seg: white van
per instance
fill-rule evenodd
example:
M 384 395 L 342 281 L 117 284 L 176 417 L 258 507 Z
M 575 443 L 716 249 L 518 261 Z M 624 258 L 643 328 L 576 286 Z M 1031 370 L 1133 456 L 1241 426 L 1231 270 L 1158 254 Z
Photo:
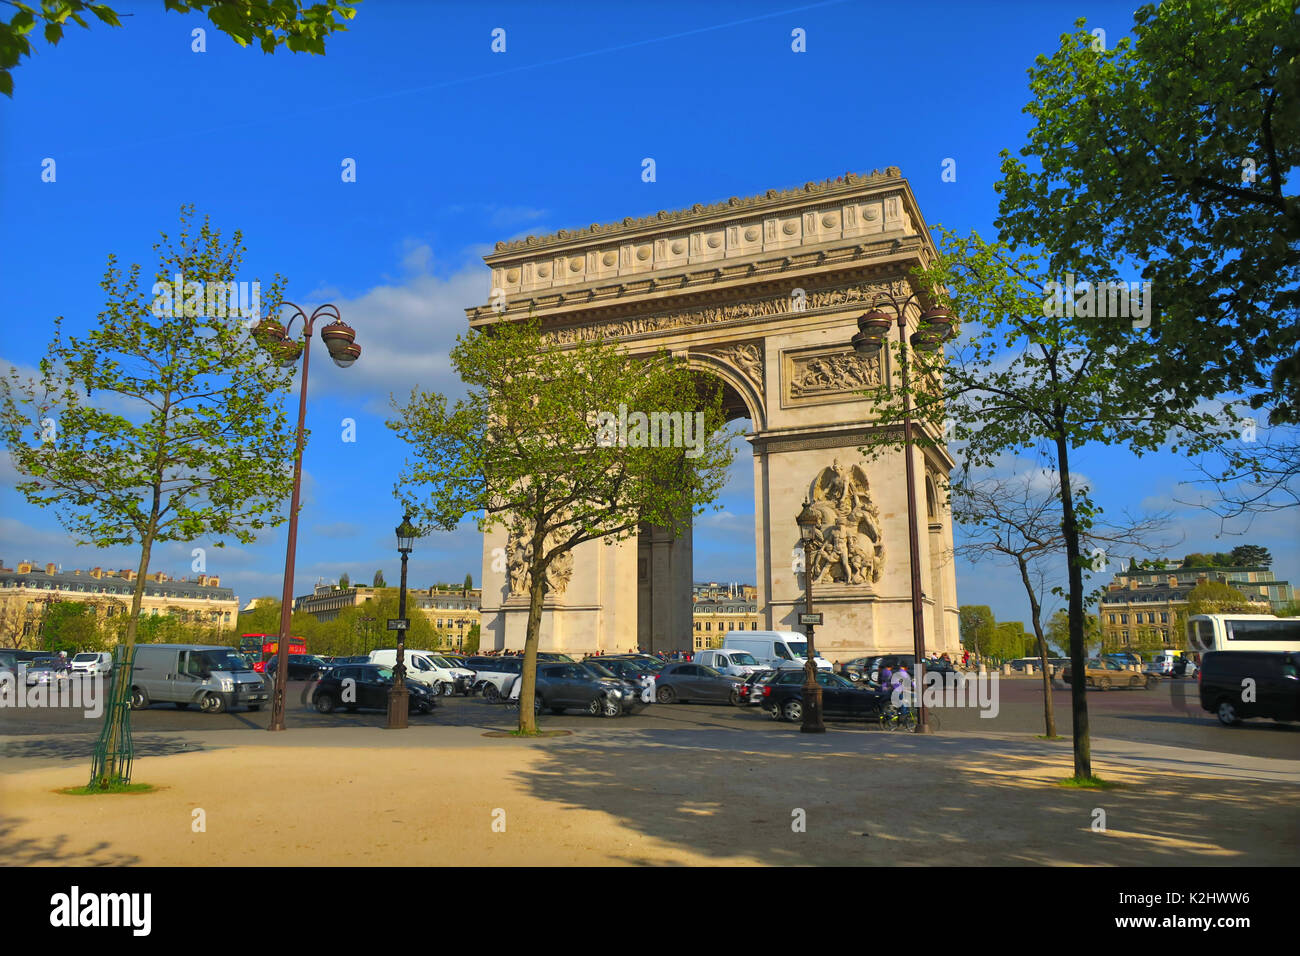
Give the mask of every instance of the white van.
M 807 638 L 796 631 L 763 631 L 733 632 L 727 636 L 726 641 L 729 649 L 749 652 L 761 666 L 771 668 L 794 665 L 803 666 L 807 653 Z M 832 663 L 819 656 L 814 660 L 818 669 L 832 670 Z
M 407 679 L 420 682 L 436 692 L 446 696 L 456 693 L 467 693 L 474 677 L 474 672 L 454 665 L 430 651 L 408 649 L 403 652 Z M 395 648 L 370 651 L 369 658 L 372 664 L 395 668 L 397 652 Z
M 73 656 L 70 662 L 70 669 L 73 674 L 104 675 L 111 673 L 113 665 L 113 658 L 110 652 L 82 652 Z
M 708 666 L 728 676 L 746 677 L 755 672 L 770 670 L 770 668 L 760 663 L 752 653 L 746 650 L 727 647 L 728 648 L 703 650 L 695 652 L 691 662 Z

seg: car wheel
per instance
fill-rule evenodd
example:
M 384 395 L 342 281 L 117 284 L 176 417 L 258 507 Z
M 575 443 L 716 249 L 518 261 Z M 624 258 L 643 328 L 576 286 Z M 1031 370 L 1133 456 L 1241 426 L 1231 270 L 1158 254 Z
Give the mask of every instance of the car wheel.
M 623 712 L 623 708 L 620 702 L 607 695 L 602 700 L 602 713 L 605 718 L 617 718 Z
M 136 710 L 146 709 L 150 703 L 147 693 L 143 689 L 133 686 L 131 695 L 130 704 L 131 709 Z
M 791 722 L 801 722 L 803 715 L 802 701 L 795 699 L 790 699 L 785 702 L 781 709 L 784 719 Z
M 225 708 L 224 700 L 218 695 L 214 693 L 207 693 L 201 699 L 199 703 L 201 711 L 212 714 L 221 713 Z
M 729 696 L 729 702 L 734 706 L 738 706 L 742 703 L 740 694 L 738 690 L 732 689 Z
M 330 714 L 335 710 L 337 703 L 332 694 L 328 693 L 321 693 L 316 695 L 314 702 L 315 707 L 318 712 L 324 714 Z
M 1150 679 L 1139 676 L 1134 676 L 1130 681 L 1130 687 L 1135 688 L 1150 686 Z
M 494 702 L 500 699 L 500 690 L 493 684 L 489 682 L 483 686 L 483 697 L 490 702 Z
M 1219 702 L 1217 709 L 1216 714 L 1220 722 L 1226 726 L 1233 726 L 1239 723 L 1240 719 L 1234 702 L 1228 699 L 1224 699 Z
M 1103 677 L 1097 682 L 1097 686 L 1103 691 L 1108 691 L 1111 687 L 1112 681 L 1107 677 Z
M 677 696 L 675 690 L 669 686 L 658 687 L 656 694 L 657 701 L 662 704 L 669 704 L 674 702 Z
M 436 680 L 432 687 L 432 693 L 436 696 L 449 696 L 450 691 L 446 682 Z
M 777 721 L 781 720 L 782 718 L 781 712 L 779 707 L 774 706 L 770 708 L 765 708 L 768 715 L 772 720 Z
M 544 703 L 540 695 L 535 695 L 534 708 L 535 716 L 539 715 L 544 707 Z
M 604 696 L 596 696 L 589 703 L 587 709 L 588 714 L 592 716 L 599 716 L 603 711 L 603 706 Z
M 175 702 L 175 707 L 179 710 L 184 710 L 189 708 L 189 702 Z

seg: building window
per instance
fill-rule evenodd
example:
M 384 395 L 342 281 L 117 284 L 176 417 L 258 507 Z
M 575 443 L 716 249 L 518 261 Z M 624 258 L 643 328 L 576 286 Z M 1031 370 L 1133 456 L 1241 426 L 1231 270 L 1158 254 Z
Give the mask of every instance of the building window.
M 1121 624 L 1125 624 L 1129 623 L 1127 614 L 1121 614 Z M 1125 636 L 1127 640 L 1127 632 L 1125 632 Z
M 1116 615 L 1112 613 L 1108 615 L 1109 620 L 1108 623 L 1112 624 L 1116 624 Z
M 1168 624 L 1168 613 L 1162 612 L 1160 615 L 1160 624 Z M 1167 630 L 1166 633 L 1167 636 Z

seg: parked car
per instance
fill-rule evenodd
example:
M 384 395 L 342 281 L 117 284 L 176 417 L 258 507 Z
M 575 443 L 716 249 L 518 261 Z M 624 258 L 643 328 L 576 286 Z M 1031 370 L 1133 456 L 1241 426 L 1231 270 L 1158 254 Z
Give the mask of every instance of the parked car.
M 653 702 L 657 673 L 642 662 L 628 658 L 614 658 L 603 656 L 585 659 L 584 663 L 596 663 L 617 677 L 638 689 L 640 699 L 646 703 Z
M 387 710 L 389 693 L 393 684 L 394 673 L 392 668 L 370 663 L 340 665 L 324 673 L 321 678 L 304 689 L 303 701 L 325 715 L 340 708 L 352 712 L 362 708 L 369 709 Z M 430 713 L 436 706 L 435 696 L 429 688 L 419 682 L 409 680 L 404 683 L 410 695 L 408 706 L 411 713 Z
M 1094 658 L 1085 662 L 1085 685 L 1103 690 L 1109 690 L 1116 687 L 1147 688 L 1154 686 L 1158 679 L 1155 675 L 1145 675 L 1127 670 L 1121 662 L 1111 658 Z M 1062 680 L 1067 684 L 1072 684 L 1072 667 L 1068 662 L 1062 673 Z
M 1196 676 L 1199 671 L 1198 665 L 1190 656 L 1184 656 L 1179 658 L 1174 662 L 1173 669 L 1171 676 L 1175 678 L 1190 678 Z
M 890 700 L 890 692 L 858 686 L 842 676 L 818 671 L 818 682 L 822 689 L 822 713 L 825 718 L 876 718 L 887 707 Z M 777 673 L 762 686 L 762 703 L 771 718 L 799 722 L 803 720 L 803 687 L 805 676 L 802 670 L 785 669 Z
M 235 706 L 244 705 L 255 711 L 269 698 L 269 689 L 259 674 L 248 669 L 242 657 L 230 647 L 221 646 L 167 644 L 137 645 L 132 674 L 131 709 L 146 709 L 152 702 L 172 702 L 181 710 L 195 703 L 206 713 L 219 713 Z
M 70 665 L 71 672 L 75 674 L 104 675 L 111 673 L 113 662 L 112 654 L 108 652 L 84 652 L 73 655 Z
M 768 670 L 772 668 L 761 664 L 750 652 L 731 648 L 709 649 L 696 652 L 691 662 L 708 666 L 723 674 L 744 678 L 755 672 Z
M 25 682 L 28 686 L 54 683 L 60 675 L 53 662 L 48 659 L 25 663 Z
M 473 672 L 472 692 L 482 694 L 487 700 L 499 700 L 505 693 L 511 684 L 522 672 L 522 657 L 502 657 L 481 656 L 468 658 L 464 666 Z
M 753 673 L 746 678 L 744 683 L 738 688 L 739 696 L 739 704 L 743 706 L 761 705 L 763 701 L 762 694 L 763 687 L 781 671 L 775 670 L 767 670 Z
M 290 654 L 288 658 L 287 680 L 310 680 L 333 666 L 316 655 L 300 654 Z M 278 666 L 278 656 L 272 656 L 266 663 L 264 671 L 268 678 L 273 678 Z
M 1203 655 L 1198 679 L 1200 700 L 1203 709 L 1216 715 L 1224 726 L 1237 725 L 1242 719 L 1269 718 L 1278 721 L 1300 721 L 1300 651 L 1211 651 Z M 1247 687 L 1253 688 L 1253 693 L 1246 694 Z
M 887 667 L 892 671 L 897 670 L 900 665 L 904 666 L 910 675 L 915 673 L 915 654 L 888 654 L 859 659 L 850 663 L 860 664 L 862 677 L 858 680 L 864 680 L 874 685 L 879 684 L 881 671 Z
M 419 682 L 431 689 L 436 695 L 469 694 L 476 676 L 473 670 L 454 665 L 432 652 L 416 649 L 403 652 L 407 680 Z M 372 651 L 369 656 L 370 662 L 389 667 L 396 666 L 396 648 Z
M 1130 665 L 1140 665 L 1143 663 L 1141 657 L 1137 654 L 1125 652 L 1116 652 L 1118 653 L 1104 654 L 1102 658 L 1115 660 L 1126 666 Z
M 593 715 L 616 717 L 623 713 L 631 713 L 642 706 L 637 690 L 634 686 L 613 676 L 610 672 L 598 666 L 568 662 L 543 662 L 538 665 L 535 681 L 534 708 L 539 714 L 543 708 L 549 708 L 553 714 L 561 714 L 567 709 L 582 709 Z M 506 689 L 510 699 L 519 700 L 522 682 L 517 674 Z
M 739 686 L 745 683 L 743 679 L 722 674 L 706 665 L 689 662 L 674 662 L 665 666 L 656 679 L 656 698 L 659 703 L 698 701 L 719 702 L 736 704 L 740 701 Z

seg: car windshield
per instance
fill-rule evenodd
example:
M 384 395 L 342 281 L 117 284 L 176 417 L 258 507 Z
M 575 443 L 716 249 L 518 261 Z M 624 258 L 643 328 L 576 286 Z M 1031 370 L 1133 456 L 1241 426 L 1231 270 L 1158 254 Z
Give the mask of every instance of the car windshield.
M 593 661 L 586 661 L 583 664 L 588 670 L 603 678 L 616 678 L 615 674 L 607 668 L 601 664 Z
M 379 667 L 375 669 L 375 679 L 380 682 L 391 682 L 393 678 L 393 669 L 386 667 Z
M 758 662 L 752 655 L 747 652 L 737 651 L 726 651 L 733 665 L 750 666 L 757 666 Z
M 805 658 L 807 655 L 807 645 L 806 641 L 790 641 L 786 640 L 785 644 L 792 654 L 799 658 Z
M 242 657 L 234 651 L 206 651 L 198 654 L 198 660 L 205 669 L 215 672 L 222 671 L 236 671 L 248 669 Z
M 447 669 L 457 666 L 447 659 L 440 656 L 432 656 L 429 659 L 435 667 Z
M 83 653 L 73 656 L 73 662 L 86 661 L 93 661 L 98 659 L 98 654 L 94 653 Z

